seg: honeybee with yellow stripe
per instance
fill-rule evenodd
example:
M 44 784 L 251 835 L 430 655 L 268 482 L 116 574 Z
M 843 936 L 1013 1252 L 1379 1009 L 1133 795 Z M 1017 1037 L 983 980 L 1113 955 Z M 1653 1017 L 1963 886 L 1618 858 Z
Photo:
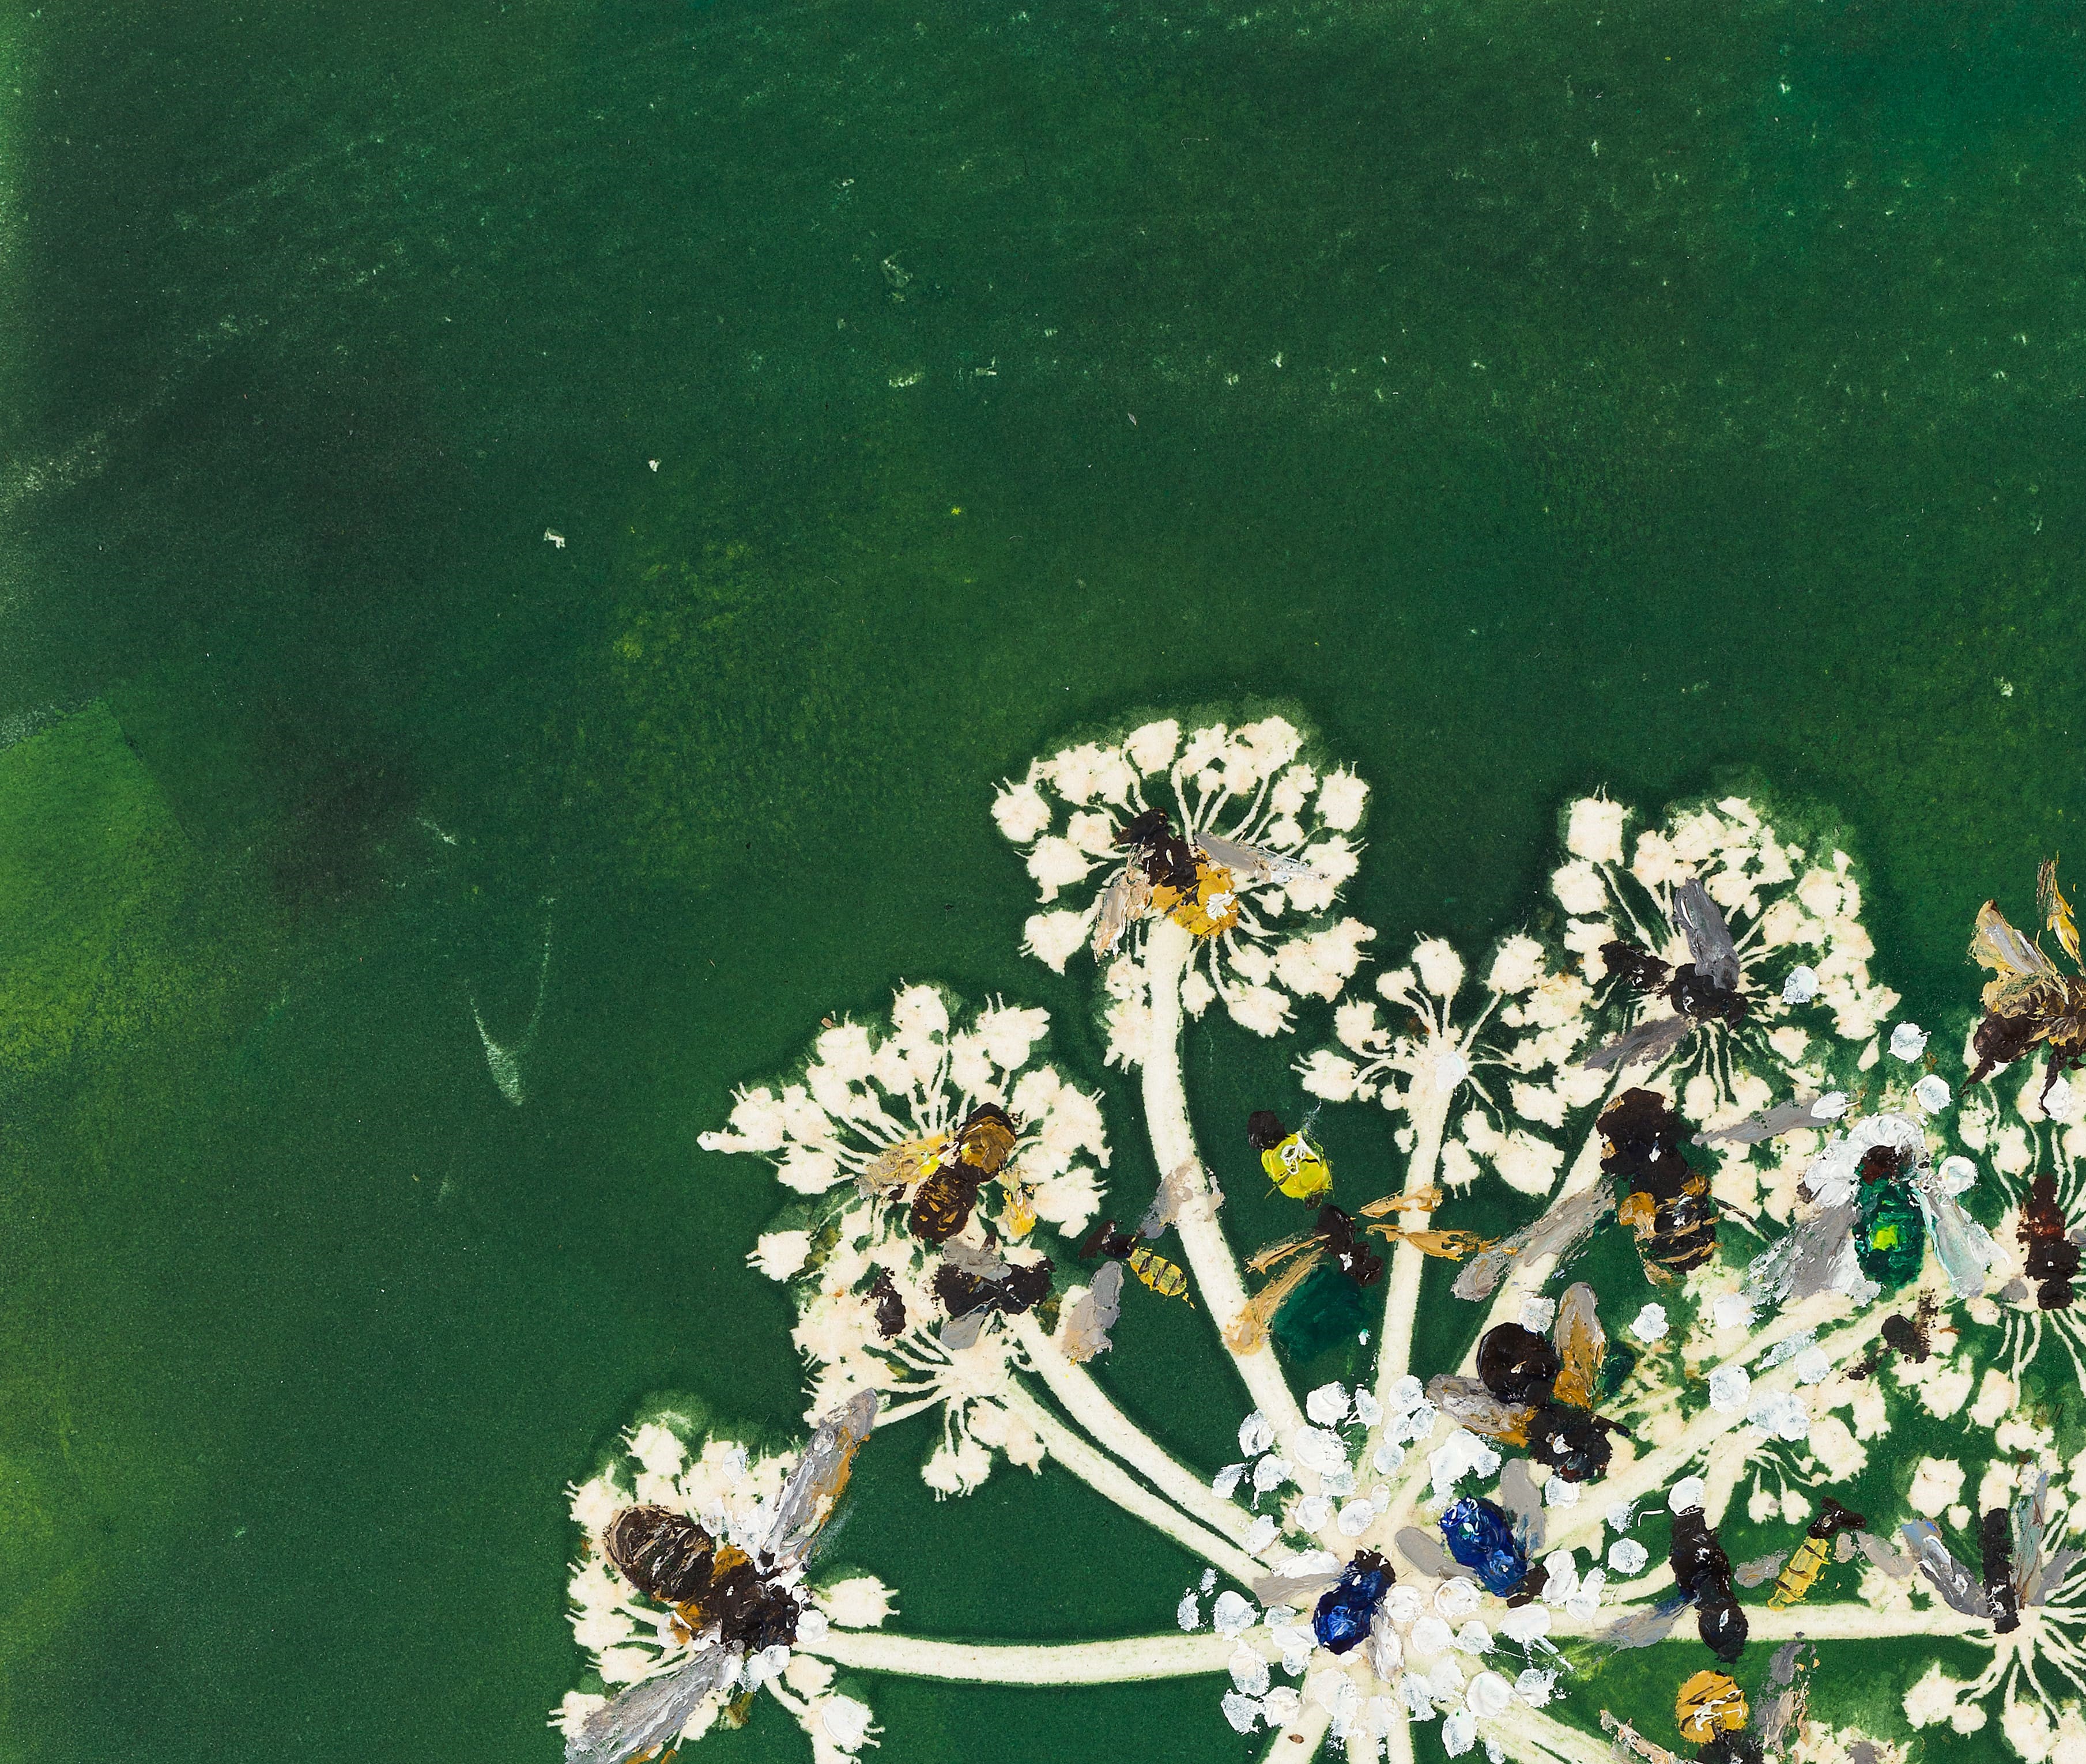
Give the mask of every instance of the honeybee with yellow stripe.
M 1181 1269 L 1139 1242 L 1135 1235 L 1118 1231 L 1115 1220 L 1109 1220 L 1090 1236 L 1080 1251 L 1083 1260 L 1099 1256 L 1126 1264 L 1139 1282 L 1160 1298 L 1181 1298 L 1193 1308 L 1193 1301 L 1187 1293 L 1187 1278 Z
M 1735 1732 L 1745 1728 L 1750 1715 L 1743 1690 L 1726 1673 L 1705 1668 L 1682 1683 L 1676 1697 L 1675 1718 L 1683 1737 L 1696 1745 L 1708 1745 L 1721 1732 Z
M 1164 809 L 1152 808 L 1142 811 L 1115 832 L 1113 842 L 1126 853 L 1124 866 L 1102 894 L 1089 943 L 1097 960 L 1108 955 L 1134 925 L 1151 912 L 1169 916 L 1198 939 L 1220 936 L 1237 925 L 1241 909 L 1238 888 L 1241 882 L 1281 884 L 1310 873 L 1301 859 L 1204 831 L 1176 832 Z
M 1829 1497 L 1825 1497 L 1804 1538 L 1783 1567 L 1768 1602 L 1770 1609 L 1782 1609 L 1805 1598 L 1833 1554 L 1833 1541 L 1840 1533 L 1867 1530 L 1865 1516 L 1850 1511 Z
M 910 1188 L 908 1226 L 913 1236 L 934 1245 L 945 1243 L 964 1230 L 983 1184 L 998 1175 L 1013 1156 L 1020 1124 L 998 1104 L 988 1103 L 975 1107 L 953 1130 L 888 1146 L 859 1172 L 858 1184 L 866 1193 L 903 1193 Z
M 1260 1154 L 1263 1169 L 1278 1189 L 1288 1197 L 1309 1203 L 1330 1193 L 1333 1184 L 1330 1167 L 1322 1149 L 1308 1137 L 1304 1128 L 1292 1133 L 1272 1111 L 1261 1110 L 1250 1115 L 1247 1128 L 1248 1143 Z

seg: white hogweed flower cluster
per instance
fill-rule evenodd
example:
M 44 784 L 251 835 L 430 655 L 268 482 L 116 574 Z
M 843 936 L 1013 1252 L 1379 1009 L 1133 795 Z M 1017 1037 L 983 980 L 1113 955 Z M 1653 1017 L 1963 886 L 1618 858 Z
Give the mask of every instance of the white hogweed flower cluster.
M 1288 1029 L 1298 997 L 1335 998 L 1354 972 L 1371 929 L 1356 919 L 1330 917 L 1341 890 L 1355 872 L 1368 786 L 1352 769 L 1325 765 L 1294 722 L 1274 716 L 1237 726 L 1215 721 L 1184 730 L 1173 718 L 1147 723 L 1115 739 L 1075 744 L 1032 763 L 1022 780 L 1001 788 L 992 810 L 1001 833 L 1023 850 L 1043 909 L 1027 921 L 1025 949 L 1057 972 L 1090 946 L 1105 895 L 1130 856 L 1115 838 L 1136 816 L 1158 808 L 1191 846 L 1206 837 L 1254 848 L 1274 860 L 1262 875 L 1241 867 L 1228 872 L 1236 920 L 1200 938 L 1182 989 L 1182 1005 L 1196 1017 L 1219 1001 L 1237 1023 L 1267 1037 Z M 1132 925 L 1104 960 L 1110 1062 L 1140 1065 L 1147 1056 L 1150 1001 L 1140 959 L 1142 925 Z
M 1039 1056 L 1048 1029 L 1047 1012 L 993 1003 L 971 1012 L 931 985 L 900 988 L 888 1020 L 824 1028 L 802 1065 L 786 1079 L 739 1092 L 727 1130 L 700 1136 L 705 1150 L 756 1154 L 772 1164 L 782 1185 L 807 1197 L 762 1235 L 748 1260 L 769 1277 L 790 1282 L 798 1311 L 792 1339 L 811 1369 L 807 1419 L 830 1412 L 859 1389 L 879 1392 L 884 1423 L 939 1406 L 944 1431 L 922 1474 L 939 1495 L 968 1493 L 989 1475 L 994 1452 L 1035 1470 L 1043 1451 L 1032 1430 L 1004 1405 L 1017 1352 L 998 1311 L 990 1305 L 952 1318 L 935 1282 L 951 1265 L 976 1273 L 1032 1270 L 1048 1282 L 1038 1226 L 1075 1235 L 1091 1222 L 1109 1153 L 1098 1101 Z M 921 1172 L 973 1111 L 986 1103 L 1008 1110 L 1019 1131 L 1006 1165 L 980 1188 L 966 1225 L 944 1244 L 924 1242 L 908 1228 L 908 1201 Z
M 774 1504 L 797 1463 L 797 1452 L 764 1453 L 675 1410 L 658 1410 L 641 1419 L 597 1473 L 569 1490 L 570 1512 L 585 1539 L 567 1582 L 570 1620 L 594 1682 L 567 1694 L 552 1721 L 570 1737 L 621 1687 L 673 1672 L 710 1643 L 692 1634 L 679 1613 L 633 1586 L 615 1568 L 604 1548 L 603 1537 L 617 1512 L 631 1505 L 659 1506 L 695 1520 L 717 1543 L 752 1554 L 767 1541 L 774 1522 Z M 703 1738 L 734 1695 L 773 1685 L 812 1741 L 815 1756 L 852 1758 L 875 1732 L 867 1705 L 833 1690 L 831 1665 L 797 1649 L 777 1645 L 746 1660 L 693 1708 L 678 1739 L 682 1745 Z M 807 1584 L 800 1569 L 776 1579 L 798 1600 L 798 1642 L 814 1644 L 834 1626 L 880 1624 L 891 1609 L 888 1591 L 871 1576 L 855 1575 L 821 1589 Z

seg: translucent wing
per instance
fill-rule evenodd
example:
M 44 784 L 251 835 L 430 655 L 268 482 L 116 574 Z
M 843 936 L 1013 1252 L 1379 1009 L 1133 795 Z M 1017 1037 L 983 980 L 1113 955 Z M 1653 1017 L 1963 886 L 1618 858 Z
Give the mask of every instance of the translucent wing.
M 1924 1520 L 1903 1524 L 1901 1532 L 1911 1548 L 1921 1572 L 1952 1608 L 1961 1614 L 1982 1617 L 1990 1615 L 1989 1604 L 1981 1582 L 1947 1548 L 1935 1527 Z
M 1852 1200 L 1820 1209 L 1803 1219 L 1749 1266 L 1745 1277 L 1744 1296 L 1756 1307 L 1799 1300 L 1834 1284 L 1842 1257 L 1853 1256 L 1851 1234 L 1858 1211 L 1858 1201 Z
M 1994 903 L 1988 899 L 1977 912 L 1969 954 L 1981 965 L 1991 970 L 2004 981 L 2058 977 L 2058 971 L 2037 946 L 2016 930 L 1999 912 Z
M 879 1401 L 875 1392 L 859 1392 L 820 1424 L 779 1497 L 762 1554 L 775 1566 L 786 1568 L 799 1563 L 830 1515 L 847 1483 L 854 1456 L 873 1429 Z
M 1458 1277 L 1452 1290 L 1458 1299 L 1472 1301 L 1486 1299 L 1496 1290 L 1516 1258 L 1554 1252 L 1561 1261 L 1589 1236 L 1614 1205 L 1612 1195 L 1606 1184 L 1599 1181 L 1562 1197 L 1533 1223 L 1476 1255 Z
M 1800 1128 L 1816 1129 L 1824 1125 L 1811 1112 L 1819 1098 L 1813 1094 L 1772 1105 L 1733 1124 L 1696 1135 L 1696 1144 L 1729 1143 L 1743 1145 L 1757 1144 Z
M 1654 1063 L 1664 1057 L 1683 1040 L 1695 1026 L 1687 1016 L 1677 1014 L 1669 1017 L 1650 1019 L 1637 1025 L 1587 1057 L 1582 1065 L 1586 1070 L 1607 1070 L 1638 1063 Z
M 856 1179 L 858 1188 L 865 1195 L 876 1195 L 892 1187 L 911 1183 L 922 1173 L 923 1166 L 946 1145 L 948 1136 L 945 1133 L 907 1141 L 887 1147 L 858 1172 Z
M 1958 1298 L 1982 1297 L 1986 1283 L 1986 1270 L 1998 1264 L 2001 1252 L 1987 1231 L 1964 1209 L 1957 1198 L 1946 1192 L 1935 1170 L 1924 1166 L 1915 1172 L 1911 1181 L 1937 1256 L 1948 1275 L 1952 1289 Z
M 1753 1559 L 1737 1566 L 1732 1578 L 1737 1585 L 1748 1588 L 1755 1588 L 1777 1577 L 1793 1554 L 1794 1550 L 1786 1550 Z
M 1464 1571 L 1449 1556 L 1438 1536 L 1407 1526 L 1397 1532 L 1396 1540 L 1399 1550 L 1411 1565 L 1423 1573 L 1443 1581 L 1462 1575 Z
M 2048 928 L 2053 931 L 2075 964 L 2081 963 L 2079 932 L 2072 912 L 2057 881 L 2057 859 L 2045 860 L 2038 873 L 2038 905 Z
M 1298 1257 L 1245 1305 L 1224 1333 L 1224 1340 L 1238 1353 L 1253 1353 L 1266 1344 L 1268 1328 L 1282 1304 L 1322 1259 L 1314 1245 L 1314 1252 Z
M 1597 1638 L 1600 1643 L 1615 1649 L 1631 1649 L 1650 1647 L 1663 1641 L 1674 1628 L 1689 1604 L 1685 1596 L 1675 1591 L 1666 1596 L 1652 1606 L 1634 1609 L 1609 1626 Z
M 1198 1164 L 1192 1158 L 1183 1162 L 1162 1178 L 1152 1203 L 1139 1225 L 1137 1235 L 1147 1239 L 1156 1239 L 1161 1232 L 1179 1219 L 1195 1195 Z
M 1903 1579 L 1910 1575 L 1915 1567 L 1913 1559 L 1881 1537 L 1866 1532 L 1858 1532 L 1855 1535 L 1857 1545 L 1868 1561 L 1895 1579 Z
M 741 1656 L 737 1649 L 713 1645 L 670 1672 L 628 1687 L 585 1719 L 577 1733 L 567 1738 L 564 1764 L 618 1764 L 648 1749 L 669 1744 L 681 1732 L 706 1697 L 731 1685 Z
M 1441 1374 L 1430 1381 L 1427 1388 L 1428 1400 L 1454 1422 L 1475 1433 L 1520 1447 L 1526 1443 L 1527 1428 L 1537 1412 L 1530 1405 L 1504 1403 L 1476 1379 Z
M 1092 952 L 1097 959 L 1106 956 L 1120 940 L 1128 926 L 1143 914 L 1150 902 L 1151 886 L 1142 865 L 1133 860 L 1113 878 L 1101 897 L 1091 940 Z
M 1232 870 L 1236 878 L 1280 884 L 1309 873 L 1309 866 L 1300 860 L 1260 847 L 1203 834 L 1195 841 L 1211 862 Z
M 1684 934 L 1696 971 L 1715 986 L 1726 991 L 1736 991 L 1740 981 L 1740 967 L 1734 942 L 1723 915 L 1700 881 L 1692 878 L 1676 891 L 1673 901 L 1673 917 Z
M 1596 1384 L 1608 1342 L 1597 1315 L 1595 1294 L 1590 1286 L 1580 1282 L 1569 1287 L 1560 1298 L 1552 1333 L 1562 1366 L 1552 1388 L 1558 1402 L 1582 1409 L 1592 1409 Z
M 1062 1353 L 1075 1363 L 1085 1363 L 1113 1345 L 1109 1333 L 1118 1319 L 1125 1272 L 1123 1264 L 1109 1260 L 1097 1273 L 1087 1294 L 1074 1306 L 1060 1331 L 1058 1342 Z
M 1498 1504 L 1515 1520 L 1517 1538 L 1531 1558 L 1541 1553 L 1544 1539 L 1543 1499 L 1540 1490 L 1535 1486 L 1526 1459 L 1510 1459 L 1501 1473 L 1498 1486 Z

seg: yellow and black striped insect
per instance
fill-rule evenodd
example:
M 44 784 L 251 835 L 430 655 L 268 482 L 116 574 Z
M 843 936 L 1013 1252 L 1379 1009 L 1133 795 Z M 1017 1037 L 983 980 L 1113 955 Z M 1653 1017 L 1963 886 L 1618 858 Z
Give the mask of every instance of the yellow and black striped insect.
M 1193 1299 L 1188 1296 L 1186 1276 L 1177 1265 L 1139 1243 L 1136 1235 L 1117 1231 L 1115 1221 L 1109 1219 L 1088 1238 L 1080 1251 L 1083 1260 L 1099 1256 L 1124 1263 L 1143 1284 L 1160 1297 L 1181 1299 L 1193 1307 Z
M 1849 1511 L 1829 1497 L 1825 1497 L 1803 1540 L 1783 1567 L 1768 1602 L 1770 1609 L 1782 1609 L 1805 1598 L 1832 1555 L 1834 1538 L 1842 1532 L 1866 1530 L 1865 1516 Z
M 1720 1732 L 1735 1732 L 1745 1728 L 1750 1715 L 1743 1690 L 1727 1673 L 1707 1668 L 1684 1681 L 1676 1696 L 1675 1718 L 1683 1737 L 1696 1745 L 1709 1745 Z

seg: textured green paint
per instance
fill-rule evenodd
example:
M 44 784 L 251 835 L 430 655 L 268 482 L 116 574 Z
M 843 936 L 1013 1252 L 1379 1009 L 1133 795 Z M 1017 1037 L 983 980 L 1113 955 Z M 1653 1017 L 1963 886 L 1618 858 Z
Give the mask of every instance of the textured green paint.
M 1109 1097 L 1118 1213 L 1145 1202 L 1133 1087 L 1101 1065 L 1086 991 L 1017 955 L 1029 890 L 986 814 L 990 786 L 1070 729 L 1130 707 L 1261 693 L 1301 702 L 1379 788 L 1353 906 L 1397 951 L 1418 930 L 1480 942 L 1532 912 L 1560 800 L 1598 781 L 1649 808 L 1742 765 L 1843 814 L 1875 879 L 1868 922 L 1909 1014 L 1955 1033 L 1971 1006 L 1965 929 L 1988 893 L 2017 905 L 2080 815 L 2078 114 L 2086 73 L 2070 11 L 1631 3 L 977 9 L 666 5 L 88 2 L 10 14 L 23 91 L 4 125 L 20 229 L 8 242 L 0 723 L 77 756 L 32 832 L 56 868 L 0 848 L 35 1009 L 7 1001 L 0 1282 L 0 1758 L 550 1760 L 543 1714 L 578 1667 L 562 1617 L 563 1490 L 649 1392 L 678 1388 L 775 1430 L 798 1413 L 785 1297 L 741 1260 L 775 1193 L 694 1146 L 740 1080 L 780 1069 L 825 1013 L 875 1008 L 900 974 L 1050 1005 L 1061 1056 Z M 1193 1566 L 1052 1470 L 937 1505 L 914 1476 L 924 1439 L 864 1455 L 845 1557 L 892 1580 L 921 1633 L 1066 1637 L 1166 1627 Z M 1246 1758 L 1205 1685 L 1056 1696 L 877 1683 L 890 1756 L 1022 1763 L 1135 1747 L 1156 1760 Z M 1196 1312 L 1134 1292 L 1104 1377 L 1170 1447 L 1221 1465 L 1242 1406 Z M 1243 1150 L 1249 1109 L 1298 1112 L 1293 1052 L 1207 1023 L 1190 1035 L 1186 1082 L 1248 1243 L 1299 1228 Z M 1381 1115 L 1348 1109 L 1322 1120 L 1344 1197 L 1377 1193 L 1395 1171 Z M 470 1013 L 512 1038 L 530 1021 L 547 923 L 551 979 L 517 1109 L 496 1089 Z M 1602 1666 L 1593 1692 L 1635 1715 L 1671 1708 L 1671 1667 L 1632 1656 Z M 1818 1706 L 1891 1712 L 1910 1660 L 1820 1682 Z M 705 1757 L 801 1758 L 802 1741 L 772 1711 Z M 1603 1291 L 1644 1292 L 1633 1248 L 1608 1241 L 1583 1266 Z M 1468 1318 L 1424 1307 L 1422 1354 L 1445 1364 Z M 0 792 L 33 760 L 34 741 L 0 753 Z

